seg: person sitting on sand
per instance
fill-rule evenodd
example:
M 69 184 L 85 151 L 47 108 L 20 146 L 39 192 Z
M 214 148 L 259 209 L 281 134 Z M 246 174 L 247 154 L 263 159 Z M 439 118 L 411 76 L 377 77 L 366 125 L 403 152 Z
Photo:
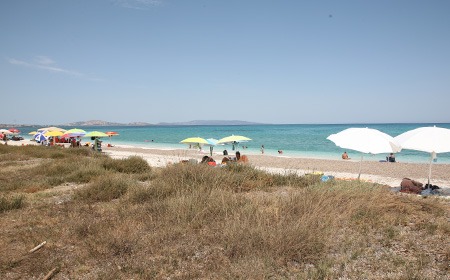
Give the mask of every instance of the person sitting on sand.
M 389 153 L 391 154 L 387 157 L 386 156 L 386 161 L 389 162 L 396 162 L 395 155 L 393 153 Z
M 236 152 L 236 156 L 237 157 L 233 158 L 233 161 L 240 163 L 248 163 L 249 161 L 247 156 L 246 155 L 242 155 L 242 157 L 239 151 Z
M 348 157 L 348 155 L 346 151 L 345 151 L 342 155 L 342 159 L 346 160 L 351 158 Z
M 249 161 L 247 156 L 246 155 L 242 155 L 238 161 L 238 163 L 240 163 L 247 164 Z
M 209 157 L 208 160 L 207 164 L 211 166 L 216 166 L 217 165 L 215 160 L 211 157 Z
M 224 157 L 221 162 L 221 165 L 226 165 L 230 160 L 230 158 L 228 157 Z
M 199 163 L 208 163 L 209 161 L 209 156 L 205 155 L 204 157 L 203 155 L 201 162 Z

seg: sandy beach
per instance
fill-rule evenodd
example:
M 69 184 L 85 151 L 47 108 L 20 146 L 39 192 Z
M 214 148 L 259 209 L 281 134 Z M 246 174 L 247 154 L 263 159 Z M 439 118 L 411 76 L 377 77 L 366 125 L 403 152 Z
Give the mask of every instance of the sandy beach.
M 360 160 L 330 160 L 279 156 L 257 155 L 248 155 L 251 165 L 269 172 L 276 172 L 280 173 L 295 172 L 301 175 L 307 173 L 318 172 L 322 172 L 326 175 L 331 175 L 343 179 L 353 179 L 357 178 L 360 164 Z M 407 177 L 423 183 L 427 183 L 429 168 L 429 164 L 405 163 L 398 162 L 394 163 L 368 161 L 363 161 L 361 167 L 361 179 L 368 181 L 387 185 L 393 187 L 399 187 L 403 177 Z M 151 166 L 161 167 L 171 163 L 175 163 L 184 160 L 195 159 L 200 161 L 203 155 L 208 155 L 207 151 L 201 152 L 187 149 L 181 150 L 168 150 L 148 149 L 132 147 L 114 146 L 116 147 L 107 147 L 102 150 L 114 158 L 125 158 L 132 155 L 140 156 L 147 160 Z M 432 184 L 445 188 L 450 188 L 450 165 L 444 164 L 433 164 L 432 169 Z M 220 163 L 224 155 L 213 154 L 213 158 Z
M 358 175 L 360 164 L 359 159 L 341 160 L 343 159 L 332 160 L 308 158 L 290 157 L 282 155 L 278 156 L 260 155 L 249 154 L 248 157 L 251 165 L 257 168 L 273 173 L 289 173 L 294 172 L 300 175 L 316 172 L 321 172 L 326 175 L 330 175 L 340 179 L 356 179 Z M 361 166 L 361 179 L 367 181 L 386 185 L 394 188 L 399 187 L 403 178 L 410 178 L 426 185 L 428 179 L 429 163 L 405 163 L 399 162 L 393 163 L 370 161 L 363 160 Z M 152 167 L 161 167 L 184 160 L 194 159 L 198 161 L 205 155 L 210 155 L 207 151 L 200 151 L 193 149 L 175 149 L 169 150 L 140 148 L 131 146 L 119 145 L 112 147 L 107 147 L 105 144 L 102 151 L 113 158 L 126 158 L 133 155 L 143 157 Z M 450 193 L 450 165 L 446 164 L 437 164 L 433 163 L 431 181 L 432 185 L 437 185 L 441 188 Z M 21 141 L 8 141 L 8 145 L 36 145 L 36 143 L 28 140 Z M 216 152 L 213 157 L 219 164 L 224 156 Z M 245 155 L 245 150 L 240 152 Z M 229 156 L 235 156 L 231 152 Z

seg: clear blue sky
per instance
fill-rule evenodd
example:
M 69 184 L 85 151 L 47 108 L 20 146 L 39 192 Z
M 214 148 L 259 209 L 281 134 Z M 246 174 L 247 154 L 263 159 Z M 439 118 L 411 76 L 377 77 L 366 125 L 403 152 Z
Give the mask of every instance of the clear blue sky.
M 450 122 L 450 1 L 381 0 L 373 1 L 341 1 L 197 0 L 66 0 L 1 0 L 0 5 L 0 123 L 18 123 L 55 124 L 94 119 L 125 123 L 139 121 L 153 123 L 198 120 L 241 120 L 270 123 Z

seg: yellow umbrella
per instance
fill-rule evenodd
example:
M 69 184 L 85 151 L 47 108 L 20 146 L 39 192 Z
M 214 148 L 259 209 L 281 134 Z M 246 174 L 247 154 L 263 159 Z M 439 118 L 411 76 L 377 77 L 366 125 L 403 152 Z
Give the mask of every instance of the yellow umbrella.
M 27 134 L 31 135 L 34 135 L 38 133 L 37 131 L 33 131 Z
M 187 138 L 181 141 L 180 143 L 187 144 L 209 144 L 209 143 L 206 139 L 199 137 L 190 137 L 192 138 Z
M 82 137 L 108 137 L 108 135 L 102 132 L 98 131 L 93 131 L 88 133 L 87 133 Z
M 253 140 L 249 138 L 244 136 L 236 135 L 230 135 L 232 136 L 225 137 L 221 139 L 216 143 L 221 144 L 237 142 L 243 142 Z
M 64 132 L 56 130 L 52 131 L 49 131 L 43 134 L 47 137 L 58 137 L 63 135 L 64 133 Z
M 189 137 L 191 138 L 187 138 L 179 142 L 185 144 L 193 145 L 197 147 L 201 150 L 202 145 L 208 145 L 209 143 L 206 139 L 199 137 Z
M 54 144 L 55 142 L 55 137 L 63 136 L 64 132 L 58 130 L 54 130 L 52 131 L 46 131 L 48 132 L 44 133 L 44 136 L 49 137 L 53 137 L 52 143 Z
M 232 136 L 225 137 L 221 139 L 216 143 L 219 144 L 232 144 L 232 150 L 235 150 L 235 147 L 241 142 L 246 142 L 251 140 L 253 140 L 249 138 L 244 136 L 236 135 L 230 135 Z

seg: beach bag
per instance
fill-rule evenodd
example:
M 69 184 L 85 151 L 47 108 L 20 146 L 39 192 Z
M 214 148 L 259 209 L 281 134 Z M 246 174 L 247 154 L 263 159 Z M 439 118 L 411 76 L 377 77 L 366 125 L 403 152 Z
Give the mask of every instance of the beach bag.
M 429 184 L 425 184 L 425 185 L 424 189 L 428 189 L 429 188 L 433 190 L 438 189 L 440 189 L 440 187 L 436 185 Z
M 419 194 L 422 192 L 423 188 L 423 184 L 421 183 L 408 178 L 403 178 L 402 182 L 401 183 L 401 187 L 400 192 L 406 193 Z

